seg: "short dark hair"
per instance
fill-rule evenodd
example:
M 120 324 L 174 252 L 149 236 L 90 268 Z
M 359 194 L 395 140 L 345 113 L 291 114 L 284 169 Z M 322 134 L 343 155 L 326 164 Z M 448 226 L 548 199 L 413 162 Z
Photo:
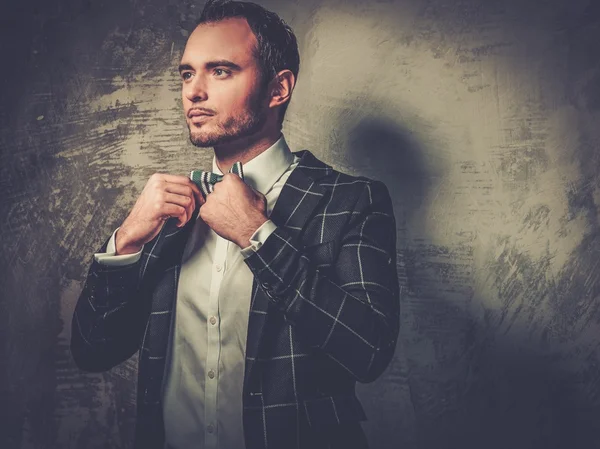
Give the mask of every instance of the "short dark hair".
M 255 3 L 226 0 L 208 0 L 196 25 L 216 22 L 230 18 L 244 18 L 254 34 L 258 43 L 256 55 L 260 66 L 263 86 L 267 85 L 280 70 L 289 69 L 297 80 L 300 62 L 296 37 L 290 27 L 276 14 Z M 281 106 L 280 123 L 282 122 L 289 103 L 289 102 Z

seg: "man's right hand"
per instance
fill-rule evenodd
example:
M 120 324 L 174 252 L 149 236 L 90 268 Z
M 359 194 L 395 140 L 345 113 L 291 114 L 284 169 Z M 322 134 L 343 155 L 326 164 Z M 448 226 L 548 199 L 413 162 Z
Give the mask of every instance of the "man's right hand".
M 115 246 L 117 255 L 137 253 L 144 244 L 153 239 L 160 231 L 166 220 L 171 217 L 178 217 L 178 227 L 182 227 L 191 219 L 197 203 L 203 204 L 204 200 L 197 185 L 187 177 L 183 176 L 155 173 L 149 179 L 129 215 L 118 230 L 115 236 Z

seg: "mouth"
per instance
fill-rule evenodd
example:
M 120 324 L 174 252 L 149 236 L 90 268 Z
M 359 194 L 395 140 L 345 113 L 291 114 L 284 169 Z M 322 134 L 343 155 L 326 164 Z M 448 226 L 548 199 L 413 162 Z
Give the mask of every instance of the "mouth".
M 198 117 L 205 116 L 210 116 L 214 115 L 214 113 L 210 111 L 204 109 L 194 108 L 195 109 L 190 109 L 187 114 L 188 118 Z
M 197 125 L 203 123 L 208 120 L 211 116 L 212 115 L 205 114 L 201 114 L 203 115 L 192 115 L 190 118 L 190 122 L 193 124 Z
M 195 125 L 199 125 L 209 119 L 214 114 L 206 110 L 200 109 L 191 109 L 187 115 L 191 123 Z

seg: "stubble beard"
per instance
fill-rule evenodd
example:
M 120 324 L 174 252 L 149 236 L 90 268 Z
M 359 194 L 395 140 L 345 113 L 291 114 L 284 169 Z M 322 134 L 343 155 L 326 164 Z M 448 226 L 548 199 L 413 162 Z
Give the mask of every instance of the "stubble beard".
M 261 96 L 257 95 L 251 102 L 245 114 L 231 117 L 222 122 L 218 121 L 214 123 L 215 129 L 209 132 L 203 132 L 201 128 L 194 133 L 192 125 L 188 124 L 190 142 L 195 146 L 200 147 L 212 147 L 250 136 L 262 128 L 266 120 L 265 107 L 260 103 Z

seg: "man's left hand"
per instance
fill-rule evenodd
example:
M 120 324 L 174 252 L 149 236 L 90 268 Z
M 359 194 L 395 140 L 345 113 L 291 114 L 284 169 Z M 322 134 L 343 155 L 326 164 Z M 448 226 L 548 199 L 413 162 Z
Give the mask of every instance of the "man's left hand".
M 268 218 L 266 214 L 266 197 L 249 186 L 238 176 L 231 173 L 226 173 L 222 180 L 214 185 L 213 192 L 208 195 L 205 203 L 200 208 L 200 216 L 215 233 L 224 238 L 235 243 L 241 248 L 245 248 L 250 245 L 250 237 Z

